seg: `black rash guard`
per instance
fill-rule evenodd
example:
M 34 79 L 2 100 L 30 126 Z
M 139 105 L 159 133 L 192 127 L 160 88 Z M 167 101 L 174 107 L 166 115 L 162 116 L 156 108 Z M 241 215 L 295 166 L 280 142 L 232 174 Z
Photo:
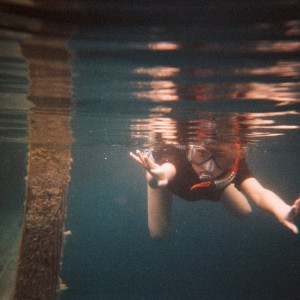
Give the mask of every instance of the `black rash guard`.
M 165 147 L 160 147 L 152 151 L 153 157 L 156 163 L 160 165 L 164 163 L 169 162 L 175 166 L 176 170 L 176 174 L 172 181 L 168 182 L 167 189 L 174 194 L 188 201 L 207 200 L 215 201 L 219 201 L 224 189 L 217 189 L 217 190 L 210 186 L 208 187 L 201 187 L 191 190 L 191 187 L 200 182 L 199 177 L 192 167 L 191 163 L 187 159 L 186 151 L 172 146 L 163 146 Z M 242 182 L 248 178 L 253 177 L 251 173 L 245 160 L 241 159 L 239 163 L 239 167 L 236 176 L 233 181 L 233 182 L 238 190 Z M 223 177 L 222 173 L 219 177 Z

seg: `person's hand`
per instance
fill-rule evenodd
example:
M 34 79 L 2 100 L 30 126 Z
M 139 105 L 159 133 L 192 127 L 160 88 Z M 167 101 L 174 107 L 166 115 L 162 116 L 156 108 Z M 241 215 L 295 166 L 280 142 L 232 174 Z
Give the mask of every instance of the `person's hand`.
M 291 207 L 291 209 L 287 216 L 282 222 L 285 226 L 289 228 L 293 233 L 297 234 L 299 233 L 299 229 L 296 225 L 295 223 L 295 219 L 300 213 L 300 196 L 299 198 L 295 200 L 295 201 Z
M 167 185 L 169 180 L 168 179 L 168 169 L 164 165 L 162 166 L 159 165 L 150 160 L 147 156 L 142 154 L 138 149 L 135 154 L 131 152 L 130 153 L 130 157 L 144 167 L 144 168 L 153 178 L 156 182 L 158 187 L 163 187 Z

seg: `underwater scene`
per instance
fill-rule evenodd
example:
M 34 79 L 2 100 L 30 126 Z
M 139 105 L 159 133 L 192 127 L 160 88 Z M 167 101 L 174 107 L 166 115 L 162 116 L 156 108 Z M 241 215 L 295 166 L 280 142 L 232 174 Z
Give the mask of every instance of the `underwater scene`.
M 300 199 L 300 104 L 300 3 L 295 0 L 169 1 L 68 1 L 0 0 L 0 299 L 123 300 L 186 300 L 190 299 L 255 300 L 300 300 Z

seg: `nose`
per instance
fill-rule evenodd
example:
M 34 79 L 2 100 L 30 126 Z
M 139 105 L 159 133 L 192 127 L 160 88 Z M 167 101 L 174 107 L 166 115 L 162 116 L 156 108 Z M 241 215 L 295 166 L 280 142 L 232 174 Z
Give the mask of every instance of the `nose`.
M 216 168 L 216 164 L 214 160 L 212 159 L 210 159 L 210 160 L 206 162 L 205 167 L 206 172 L 212 173 Z

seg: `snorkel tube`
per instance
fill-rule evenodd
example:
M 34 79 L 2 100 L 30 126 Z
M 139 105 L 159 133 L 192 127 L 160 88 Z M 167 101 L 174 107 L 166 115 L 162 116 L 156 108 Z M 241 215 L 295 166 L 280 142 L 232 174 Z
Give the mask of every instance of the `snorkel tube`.
M 238 153 L 236 158 L 232 166 L 229 170 L 229 171 L 225 173 L 223 177 L 213 180 L 204 180 L 194 185 L 190 188 L 191 191 L 197 188 L 211 188 L 214 190 L 224 189 L 225 188 L 233 182 L 236 176 L 239 167 L 240 159 L 240 148 L 241 148 L 240 144 L 236 144 L 237 153 Z

